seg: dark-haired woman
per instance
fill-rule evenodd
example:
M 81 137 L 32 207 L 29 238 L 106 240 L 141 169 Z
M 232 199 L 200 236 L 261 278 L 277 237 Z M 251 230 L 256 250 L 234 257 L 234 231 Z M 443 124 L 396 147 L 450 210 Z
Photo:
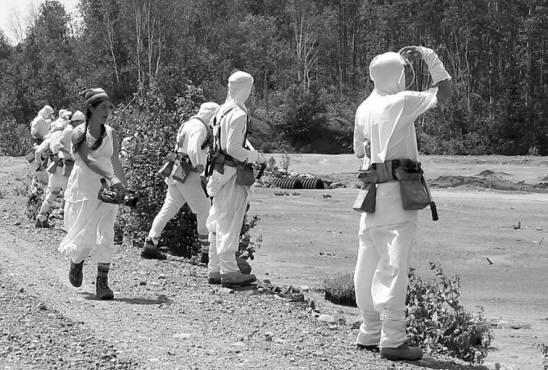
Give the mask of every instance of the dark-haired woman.
M 76 287 L 81 286 L 83 278 L 82 268 L 85 259 L 91 254 L 98 265 L 98 271 L 96 283 L 96 294 L 98 299 L 113 299 L 113 293 L 108 284 L 108 274 L 113 253 L 114 243 L 114 221 L 119 206 L 98 200 L 98 194 L 101 187 L 101 179 L 106 179 L 109 185 L 120 184 L 125 187 L 127 185 L 119 157 L 118 140 L 114 130 L 106 124 L 111 108 L 110 100 L 104 89 L 89 89 L 85 94 L 86 118 L 85 124 L 74 129 L 72 136 L 72 148 L 75 160 L 74 167 L 69 178 L 65 198 L 65 227 L 67 234 L 60 244 L 59 251 L 71 258 L 69 277 L 71 284 Z

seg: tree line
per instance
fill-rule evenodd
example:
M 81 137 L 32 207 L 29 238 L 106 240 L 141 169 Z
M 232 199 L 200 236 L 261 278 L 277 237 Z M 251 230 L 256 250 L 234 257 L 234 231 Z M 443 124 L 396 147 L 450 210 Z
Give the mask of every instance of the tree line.
M 57 0 L 45 0 L 40 6 L 24 37 L 14 46 L 0 32 L 0 124 L 2 131 L 22 133 L 40 108 L 47 103 L 57 109 L 79 107 L 79 92 L 88 87 L 101 86 L 108 91 L 116 105 L 130 106 L 152 95 L 165 100 L 165 110 L 177 110 L 176 101 L 192 86 L 201 89 L 206 100 L 223 101 L 226 93 L 226 79 L 234 69 L 243 69 L 255 77 L 255 90 L 250 103 L 251 113 L 256 122 L 269 124 L 268 140 L 263 143 L 264 149 L 337 153 L 350 151 L 355 109 L 373 88 L 368 73 L 369 61 L 378 53 L 397 50 L 406 45 L 423 45 L 435 49 L 453 78 L 454 94 L 447 107 L 427 114 L 417 122 L 420 150 L 430 154 L 548 154 L 548 5 L 542 0 L 173 0 L 80 0 L 81 20 L 73 20 Z M 427 68 L 419 63 L 414 89 L 425 89 L 430 83 Z

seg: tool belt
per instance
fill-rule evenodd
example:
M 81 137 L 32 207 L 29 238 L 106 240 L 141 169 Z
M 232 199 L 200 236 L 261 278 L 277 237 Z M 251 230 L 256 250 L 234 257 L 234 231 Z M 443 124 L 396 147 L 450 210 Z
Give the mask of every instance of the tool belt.
M 353 206 L 354 210 L 361 212 L 374 213 L 376 204 L 376 196 L 377 184 L 395 181 L 399 181 L 403 210 L 418 210 L 430 205 L 434 219 L 435 205 L 431 198 L 430 193 L 423 175 L 423 171 L 420 163 L 409 159 L 396 159 L 379 163 L 374 163 L 366 170 L 361 170 L 357 178 L 363 182 L 362 188 Z
M 212 158 L 213 167 L 213 171 L 214 170 L 224 175 L 224 165 L 236 168 L 236 184 L 244 186 L 250 186 L 256 181 L 255 176 L 252 165 L 248 163 L 237 160 L 231 156 L 220 151 Z
M 47 168 L 47 171 L 52 174 L 56 173 L 57 168 L 60 167 L 62 168 L 64 166 L 63 162 L 61 158 L 59 158 L 58 154 L 50 154 L 49 159 L 49 164 Z
M 166 178 L 171 175 L 174 179 L 182 183 L 186 182 L 186 179 L 191 172 L 196 172 L 196 168 L 192 166 L 192 164 L 188 155 L 180 153 L 176 153 L 169 156 L 167 161 L 160 169 L 158 173 L 161 177 Z

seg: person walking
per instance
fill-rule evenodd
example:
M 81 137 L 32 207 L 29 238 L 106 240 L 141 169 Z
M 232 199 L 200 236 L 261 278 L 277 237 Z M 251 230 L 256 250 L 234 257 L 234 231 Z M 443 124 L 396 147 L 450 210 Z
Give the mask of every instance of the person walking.
M 214 145 L 217 151 L 216 156 L 215 168 L 207 186 L 207 191 L 213 198 L 212 205 L 207 222 L 210 244 L 208 270 L 208 283 L 213 284 L 221 284 L 225 287 L 235 287 L 247 285 L 257 280 L 254 275 L 241 272 L 236 257 L 239 246 L 240 235 L 245 213 L 249 205 L 251 191 L 250 186 L 254 179 L 249 165 L 256 163 L 266 163 L 265 157 L 257 151 L 245 147 L 248 127 L 248 111 L 245 104 L 251 93 L 253 85 L 253 77 L 248 73 L 241 71 L 237 71 L 228 78 L 228 91 L 225 103 L 221 105 L 216 116 L 217 125 L 214 129 Z
M 70 175 L 65 193 L 65 202 L 64 223 L 67 233 L 61 242 L 58 250 L 70 258 L 69 282 L 75 287 L 80 287 L 83 279 L 83 265 L 86 258 L 91 254 L 97 262 L 96 295 L 98 299 L 113 299 L 113 292 L 108 285 L 108 274 L 114 250 L 114 224 L 119 205 L 103 202 L 97 198 L 102 185 L 101 180 L 105 181 L 113 188 L 128 187 L 119 157 L 119 141 L 113 128 L 106 124 L 111 108 L 111 103 L 108 95 L 103 89 L 95 88 L 86 91 L 84 95 L 86 111 L 86 120 L 84 124 L 74 128 L 72 136 L 72 152 L 75 160 L 74 167 Z
M 208 102 L 201 105 L 197 114 L 182 124 L 177 134 L 176 143 L 177 158 L 172 158 L 174 165 L 165 179 L 168 186 L 166 197 L 163 206 L 153 221 L 152 225 L 141 252 L 142 258 L 163 260 L 167 258 L 165 254 L 158 250 L 158 244 L 162 232 L 169 220 L 176 216 L 180 210 L 187 202 L 192 212 L 196 214 L 198 237 L 201 248 L 201 263 L 207 263 L 209 244 L 206 222 L 209 212 L 210 202 L 202 186 L 202 178 L 206 164 L 209 145 L 211 138 L 211 121 L 220 105 L 214 102 Z
M 373 191 L 373 209 L 361 214 L 359 230 L 359 248 L 354 277 L 357 304 L 363 320 L 356 340 L 357 348 L 380 351 L 382 358 L 393 360 L 419 360 L 422 356 L 422 350 L 408 346 L 406 334 L 406 309 L 405 304 L 408 282 L 409 258 L 416 236 L 418 211 L 403 209 L 401 187 L 396 175 L 412 167 L 421 174 L 414 123 L 415 119 L 428 110 L 445 103 L 451 94 L 450 76 L 433 50 L 418 45 L 402 48 L 400 53 L 390 52 L 375 56 L 369 66 L 370 76 L 374 83 L 373 91 L 357 110 L 355 119 L 354 150 L 357 156 L 364 159 L 364 167 L 370 175 L 369 192 Z M 421 58 L 429 68 L 434 87 L 420 92 L 406 90 L 406 86 L 414 81 L 406 81 L 406 72 L 413 67 L 407 58 Z

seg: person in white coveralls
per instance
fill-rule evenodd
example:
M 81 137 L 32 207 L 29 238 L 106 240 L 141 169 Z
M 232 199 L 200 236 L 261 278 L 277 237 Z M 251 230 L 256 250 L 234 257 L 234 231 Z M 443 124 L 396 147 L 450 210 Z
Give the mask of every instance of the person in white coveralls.
M 214 135 L 218 151 L 222 154 L 222 162 L 217 164 L 209 180 L 206 191 L 213 197 L 212 205 L 207 222 L 210 242 L 208 272 L 208 283 L 213 284 L 221 284 L 226 287 L 244 286 L 254 282 L 256 278 L 253 274 L 241 272 L 237 262 L 236 256 L 239 246 L 240 234 L 245 215 L 250 199 L 250 185 L 245 181 L 239 181 L 237 170 L 238 165 L 266 163 L 264 155 L 246 147 L 249 114 L 245 103 L 251 94 L 253 85 L 253 79 L 251 75 L 242 71 L 237 71 L 228 78 L 228 91 L 225 103 L 221 105 L 216 116 L 216 127 L 214 127 Z
M 354 278 L 357 305 L 363 319 L 356 342 L 358 348 L 381 352 L 381 357 L 393 360 L 419 360 L 423 352 L 418 348 L 410 347 L 407 342 L 405 301 L 408 283 L 409 256 L 416 237 L 418 210 L 403 210 L 399 181 L 395 179 L 376 182 L 376 204 L 373 212 L 361 214 L 359 230 L 359 249 Z M 371 62 L 369 68 L 371 78 L 374 83 L 374 89 L 367 99 L 357 109 L 355 121 L 354 150 L 357 156 L 364 159 L 364 169 L 373 164 L 377 170 L 389 163 L 393 172 L 399 164 L 409 160 L 418 164 L 418 153 L 414 120 L 428 110 L 445 103 L 451 94 L 450 76 L 434 51 L 426 47 L 412 46 L 404 48 L 398 53 L 390 52 L 378 55 Z M 421 58 L 429 68 L 434 87 L 422 92 L 405 90 L 414 81 L 405 81 L 406 71 L 411 65 L 407 58 Z
M 209 248 L 208 233 L 206 222 L 209 213 L 210 201 L 202 186 L 201 176 L 205 169 L 209 145 L 211 138 L 211 122 L 219 106 L 216 102 L 208 102 L 201 105 L 197 114 L 181 125 L 176 137 L 178 158 L 172 158 L 174 165 L 165 181 L 169 185 L 163 206 L 155 218 L 144 244 L 141 254 L 142 258 L 158 259 L 162 260 L 166 259 L 165 254 L 158 250 L 158 242 L 166 225 L 179 211 L 187 202 L 192 212 L 196 214 L 198 237 L 201 248 L 202 263 L 207 263 L 208 252 Z

